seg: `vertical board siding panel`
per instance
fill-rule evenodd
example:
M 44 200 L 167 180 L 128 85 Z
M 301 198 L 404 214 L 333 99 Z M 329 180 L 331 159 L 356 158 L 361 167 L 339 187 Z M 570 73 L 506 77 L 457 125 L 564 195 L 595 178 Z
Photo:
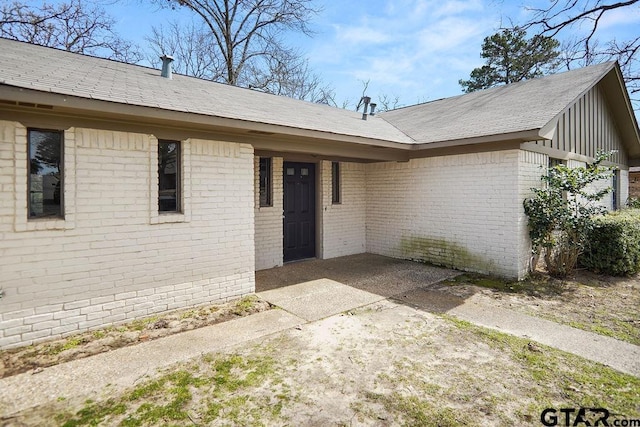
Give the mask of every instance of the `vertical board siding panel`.
M 587 93 L 586 111 L 585 118 L 586 116 L 585 126 L 587 134 L 585 142 L 586 146 L 586 156 L 592 156 L 591 149 L 591 142 L 593 138 L 592 124 L 593 104 L 592 106 L 593 100 L 592 92 L 591 91 Z
M 592 137 L 590 143 L 590 147 L 591 155 L 594 156 L 595 154 L 595 150 L 596 142 L 599 138 L 598 131 L 597 119 L 598 115 L 598 100 L 597 91 L 594 89 L 592 92 L 593 99 L 592 100 L 592 115 L 590 124 L 592 131 Z
M 575 145 L 573 140 L 573 136 L 572 127 L 573 126 L 572 113 L 573 108 L 571 107 L 570 107 L 565 114 L 566 115 L 567 129 L 567 143 L 568 147 L 567 151 L 572 152 L 574 152 L 574 149 Z
M 563 116 L 564 130 L 563 150 L 568 152 L 571 151 L 570 136 L 570 127 L 569 116 L 568 112 L 565 112 Z
M 624 148 L 616 122 L 602 90 L 597 85 L 575 101 L 573 105 L 569 106 L 556 123 L 555 135 L 551 141 L 536 141 L 537 145 L 551 148 L 569 153 L 574 153 L 593 158 L 599 150 L 611 151 L 615 149 L 616 153 L 609 159 L 613 162 L 623 166 L 628 164 L 628 156 Z
M 580 99 L 579 104 L 579 116 L 578 123 L 579 135 L 580 147 L 579 154 L 586 155 L 585 127 L 586 126 L 585 115 L 585 103 L 586 95 Z

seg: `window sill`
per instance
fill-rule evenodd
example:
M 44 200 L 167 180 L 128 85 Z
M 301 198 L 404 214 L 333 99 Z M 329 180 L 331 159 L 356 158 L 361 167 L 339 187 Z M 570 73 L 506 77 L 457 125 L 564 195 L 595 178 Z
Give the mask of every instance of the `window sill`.
M 30 231 L 53 230 L 66 230 L 74 228 L 74 223 L 66 219 L 60 218 L 31 218 L 26 221 L 15 224 L 15 228 L 17 232 L 24 231 Z
M 189 222 L 187 218 L 184 213 L 168 212 L 160 212 L 155 216 L 151 220 L 152 224 L 178 223 Z

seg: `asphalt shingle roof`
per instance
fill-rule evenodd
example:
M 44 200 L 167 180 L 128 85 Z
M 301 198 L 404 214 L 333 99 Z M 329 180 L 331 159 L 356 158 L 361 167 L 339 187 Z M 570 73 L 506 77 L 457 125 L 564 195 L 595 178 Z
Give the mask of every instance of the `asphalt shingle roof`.
M 361 113 L 254 91 L 175 74 L 172 80 L 161 77 L 158 70 L 8 40 L 0 38 L 0 85 L 4 85 L 64 95 L 173 111 L 316 131 L 337 135 L 352 136 L 405 144 L 441 142 L 540 129 L 578 97 L 595 84 L 614 67 L 616 63 L 611 62 L 532 80 L 403 108 L 379 114 L 366 121 L 361 119 Z
M 403 131 L 413 139 L 421 143 L 427 143 L 462 139 L 539 129 L 544 126 L 577 98 L 594 85 L 616 65 L 613 61 L 601 64 L 535 79 L 429 102 L 384 113 L 382 117 Z
M 0 84 L 65 95 L 167 110 L 303 129 L 341 135 L 355 136 L 402 143 L 414 142 L 398 129 L 383 120 L 361 120 L 361 113 L 259 92 L 181 75 L 174 74 L 171 80 L 161 77 L 159 70 L 91 57 L 4 39 L 0 39 Z

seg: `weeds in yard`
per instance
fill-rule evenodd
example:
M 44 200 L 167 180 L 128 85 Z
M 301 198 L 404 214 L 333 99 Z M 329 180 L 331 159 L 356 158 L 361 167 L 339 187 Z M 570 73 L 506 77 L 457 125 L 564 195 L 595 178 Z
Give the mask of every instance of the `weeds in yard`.
M 232 313 L 236 315 L 242 315 L 250 311 L 253 307 L 258 298 L 254 295 L 250 295 L 244 297 L 240 299 L 235 303 L 235 307 L 233 308 Z
M 84 407 L 75 413 L 58 415 L 57 420 L 66 427 L 93 425 L 104 423 L 126 426 L 181 425 L 208 424 L 215 421 L 237 425 L 256 425 L 280 415 L 282 408 L 291 398 L 291 391 L 276 374 L 276 362 L 270 357 L 247 357 L 236 355 L 220 357 L 206 355 L 197 363 L 186 364 L 179 369 L 155 379 L 147 381 L 119 397 L 100 402 L 87 401 Z
M 541 274 L 535 274 L 522 281 L 517 281 L 479 274 L 471 273 L 466 273 L 448 280 L 442 283 L 449 285 L 453 285 L 468 284 L 507 293 L 516 293 L 526 295 L 539 297 L 544 296 L 558 296 L 567 290 L 562 281 L 557 280 Z
M 43 350 L 43 354 L 54 355 L 61 353 L 66 350 L 69 350 L 77 347 L 86 342 L 86 340 L 82 337 L 69 337 L 65 341 L 51 345 L 46 346 Z
M 135 320 L 126 325 L 127 329 L 131 331 L 141 331 L 147 328 L 148 325 L 156 322 L 159 318 L 158 316 L 150 316 L 152 317 L 147 317 L 143 319 L 141 319 Z
M 640 409 L 637 405 L 640 389 L 640 378 L 625 374 L 595 362 L 539 344 L 533 345 L 533 351 L 529 340 L 473 325 L 468 322 L 447 316 L 442 316 L 457 327 L 471 333 L 493 347 L 509 353 L 514 360 L 518 361 L 530 376 L 533 384 L 538 384 L 538 393 L 535 397 L 537 404 L 532 413 L 538 413 L 546 407 L 557 405 L 577 407 L 603 407 L 614 413 L 636 417 L 640 416 Z M 555 391 L 552 395 L 549 390 Z
M 442 283 L 449 286 L 471 285 L 481 287 L 512 298 L 521 295 L 520 304 L 516 304 L 514 308 L 527 314 L 548 319 L 555 322 L 640 345 L 640 319 L 637 313 L 637 307 L 640 302 L 640 295 L 637 291 L 637 283 L 629 279 L 631 284 L 627 284 L 621 279 L 614 279 L 585 273 L 580 282 L 555 279 L 540 273 L 534 274 L 522 281 L 511 281 L 479 274 L 465 273 Z

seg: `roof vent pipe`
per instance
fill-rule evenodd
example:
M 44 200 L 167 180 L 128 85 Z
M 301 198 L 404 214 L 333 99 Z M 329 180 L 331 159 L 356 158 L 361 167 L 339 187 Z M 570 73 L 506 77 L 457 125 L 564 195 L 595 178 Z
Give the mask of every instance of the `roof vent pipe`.
M 367 120 L 367 113 L 369 104 L 371 100 L 371 98 L 367 96 L 363 96 L 361 100 L 364 104 L 363 114 L 362 116 L 362 120 Z
M 370 116 L 374 116 L 375 114 L 375 109 L 377 105 L 376 103 L 371 103 L 370 105 L 371 109 L 370 112 Z
M 159 58 L 162 60 L 162 67 L 161 76 L 165 78 L 172 79 L 172 67 L 171 63 L 173 62 L 174 58 L 171 56 L 165 54 Z

